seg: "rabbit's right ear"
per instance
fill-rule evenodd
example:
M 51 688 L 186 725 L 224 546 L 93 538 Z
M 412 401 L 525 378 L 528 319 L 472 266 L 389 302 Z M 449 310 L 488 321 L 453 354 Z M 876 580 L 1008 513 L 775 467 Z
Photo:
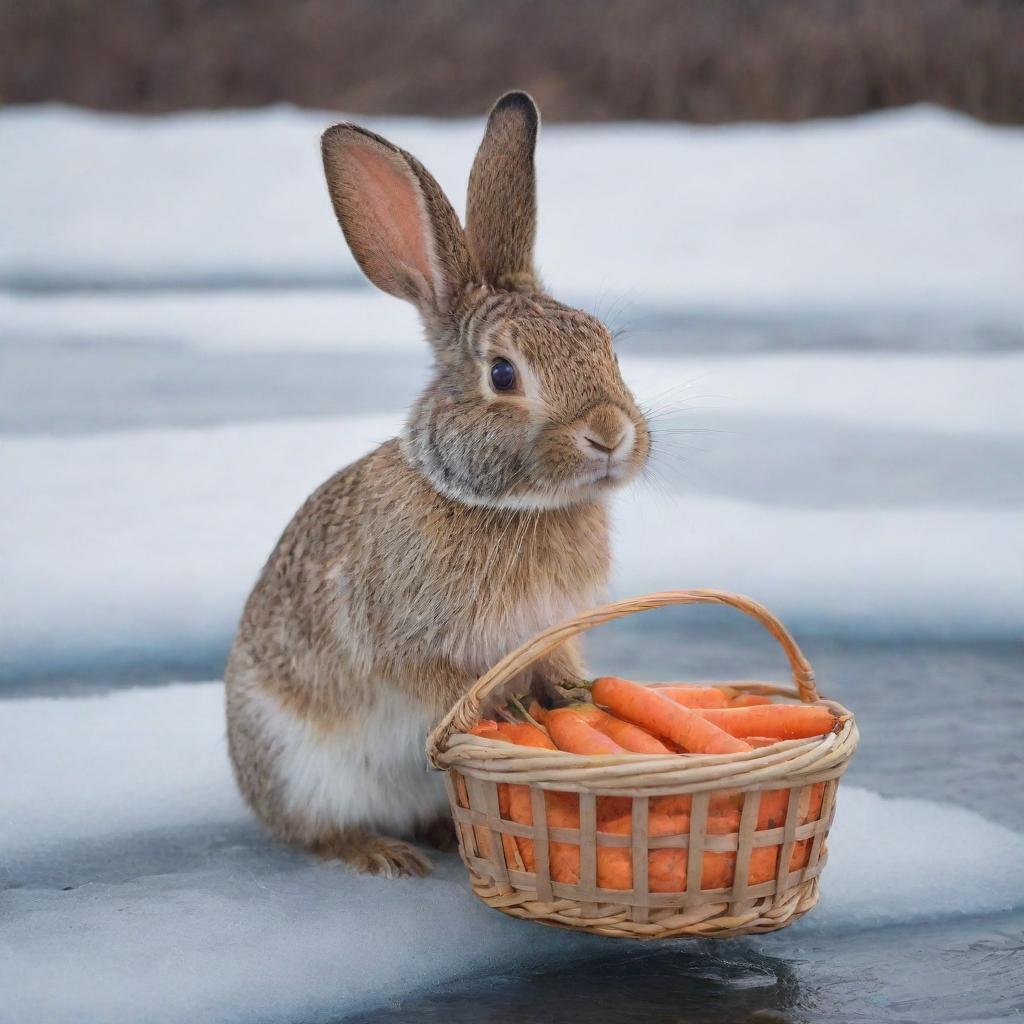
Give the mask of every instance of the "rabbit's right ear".
M 338 124 L 326 130 L 322 137 L 322 152 L 328 188 L 337 218 L 352 252 L 364 273 L 376 286 L 393 295 L 414 302 L 424 315 L 447 314 L 458 291 L 478 276 L 458 218 L 437 182 L 412 156 L 369 131 L 350 124 Z

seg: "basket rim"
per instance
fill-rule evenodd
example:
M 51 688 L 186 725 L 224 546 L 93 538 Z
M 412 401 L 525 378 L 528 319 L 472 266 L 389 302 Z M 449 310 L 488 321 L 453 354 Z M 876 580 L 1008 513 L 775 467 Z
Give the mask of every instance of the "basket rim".
M 815 704 L 828 707 L 837 717 L 838 728 L 823 736 L 781 741 L 768 746 L 730 754 L 667 753 L 663 754 L 627 753 L 584 755 L 558 750 L 520 746 L 464 732 L 451 733 L 443 750 L 437 752 L 434 766 L 440 770 L 454 768 L 482 779 L 581 792 L 615 792 L 637 796 L 725 788 L 755 788 L 784 780 L 802 779 L 845 767 L 859 744 L 859 732 L 854 715 L 840 703 L 822 699 Z

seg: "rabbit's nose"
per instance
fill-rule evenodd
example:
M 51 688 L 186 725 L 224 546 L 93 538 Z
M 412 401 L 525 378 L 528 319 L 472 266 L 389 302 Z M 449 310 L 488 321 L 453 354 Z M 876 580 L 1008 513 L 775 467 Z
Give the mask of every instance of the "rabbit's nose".
M 581 446 L 588 456 L 603 459 L 622 457 L 628 453 L 633 443 L 634 429 L 630 421 L 617 410 L 608 409 L 600 411 L 592 416 L 583 428 L 580 437 Z
M 602 453 L 610 454 L 613 453 L 621 439 L 621 434 L 618 439 L 617 437 L 609 446 L 588 433 L 583 436 L 590 446 Z

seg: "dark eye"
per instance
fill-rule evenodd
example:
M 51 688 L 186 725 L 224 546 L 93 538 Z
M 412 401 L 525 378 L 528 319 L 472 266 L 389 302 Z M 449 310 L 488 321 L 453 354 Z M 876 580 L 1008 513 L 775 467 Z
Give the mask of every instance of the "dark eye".
M 511 363 L 504 359 L 498 359 L 491 365 L 490 377 L 493 387 L 498 391 L 507 391 L 512 389 L 516 382 L 516 374 L 515 369 Z

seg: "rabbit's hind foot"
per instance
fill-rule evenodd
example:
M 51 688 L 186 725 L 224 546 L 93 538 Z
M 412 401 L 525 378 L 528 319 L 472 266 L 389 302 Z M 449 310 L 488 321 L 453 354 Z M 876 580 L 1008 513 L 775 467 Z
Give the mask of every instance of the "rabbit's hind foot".
M 358 829 L 347 829 L 330 833 L 307 844 L 310 851 L 325 859 L 338 859 L 357 871 L 388 878 L 421 877 L 430 873 L 432 869 L 431 861 L 413 846 L 403 841 Z

